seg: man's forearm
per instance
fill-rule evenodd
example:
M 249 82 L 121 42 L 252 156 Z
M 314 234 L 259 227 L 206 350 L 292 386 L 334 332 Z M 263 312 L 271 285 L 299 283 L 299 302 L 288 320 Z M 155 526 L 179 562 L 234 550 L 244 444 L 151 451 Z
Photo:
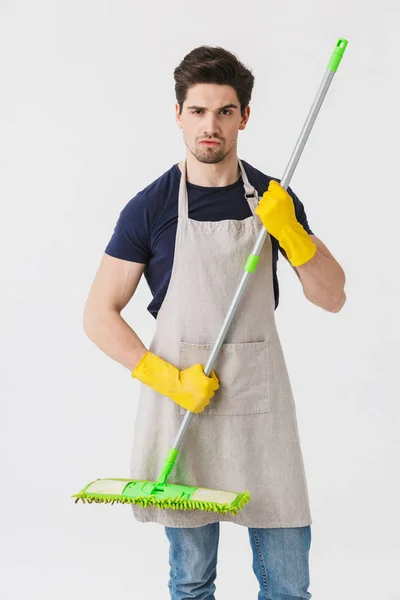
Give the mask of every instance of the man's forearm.
M 137 335 L 122 317 L 116 310 L 108 310 L 103 312 L 89 313 L 85 312 L 83 324 L 85 332 L 94 343 L 109 356 L 127 368 L 132 372 L 147 350 Z
M 343 270 L 336 260 L 325 254 L 323 246 L 321 242 L 313 258 L 304 264 L 296 268 L 298 274 L 302 284 L 304 293 L 308 300 L 320 307 L 330 312 L 338 312 L 343 306 L 346 300 L 346 296 L 344 291 L 345 279 L 345 275 Z

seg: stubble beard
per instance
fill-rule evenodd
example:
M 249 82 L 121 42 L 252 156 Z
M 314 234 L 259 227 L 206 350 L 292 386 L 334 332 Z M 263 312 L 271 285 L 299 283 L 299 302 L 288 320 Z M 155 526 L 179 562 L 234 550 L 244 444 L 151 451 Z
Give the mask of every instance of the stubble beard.
M 201 147 L 195 146 L 194 153 L 192 150 L 192 153 L 200 163 L 201 162 L 207 164 L 216 164 L 223 161 L 230 150 L 226 151 L 222 141 L 219 146 L 207 147 Z

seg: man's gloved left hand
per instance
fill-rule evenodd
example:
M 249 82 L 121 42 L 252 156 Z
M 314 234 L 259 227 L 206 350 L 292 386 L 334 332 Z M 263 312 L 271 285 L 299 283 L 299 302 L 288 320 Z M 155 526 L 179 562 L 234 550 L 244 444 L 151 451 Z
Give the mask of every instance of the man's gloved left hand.
M 268 189 L 261 198 L 255 210 L 255 212 L 260 218 L 264 226 L 270 234 L 278 240 L 280 245 L 285 251 L 289 261 L 294 267 L 300 266 L 308 261 L 315 255 L 317 247 L 303 227 L 297 220 L 293 201 L 287 191 L 283 189 L 278 182 L 271 180 Z

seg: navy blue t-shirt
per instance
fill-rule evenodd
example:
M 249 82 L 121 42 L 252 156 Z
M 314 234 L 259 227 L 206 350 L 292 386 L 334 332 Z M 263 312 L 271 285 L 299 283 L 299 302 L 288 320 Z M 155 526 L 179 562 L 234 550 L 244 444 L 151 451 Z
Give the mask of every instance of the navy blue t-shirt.
M 181 172 L 177 163 L 131 199 L 121 212 L 112 236 L 105 250 L 108 255 L 121 259 L 146 264 L 144 275 L 154 298 L 146 309 L 156 318 L 167 291 L 171 274 L 174 254 L 178 215 L 178 195 Z M 231 185 L 220 187 L 204 187 L 187 182 L 189 218 L 200 221 L 241 220 L 251 216 L 251 210 L 244 196 L 243 182 L 241 177 Z M 260 197 L 267 189 L 271 179 L 279 180 L 266 175 L 242 160 L 243 166 L 250 182 L 257 190 Z M 276 308 L 279 302 L 279 290 L 277 272 L 278 251 L 283 252 L 276 239 L 272 237 L 273 265 L 273 282 Z M 309 234 L 312 234 L 303 205 L 290 188 L 288 190 L 293 200 L 297 219 Z

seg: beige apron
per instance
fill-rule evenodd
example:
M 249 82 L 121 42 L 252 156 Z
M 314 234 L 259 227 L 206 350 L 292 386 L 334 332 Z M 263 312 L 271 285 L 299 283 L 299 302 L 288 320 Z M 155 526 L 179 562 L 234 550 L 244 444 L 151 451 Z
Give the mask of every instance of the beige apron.
M 248 527 L 299 527 L 311 524 L 308 494 L 293 397 L 282 350 L 275 323 L 271 239 L 268 235 L 264 244 L 257 269 L 251 277 L 214 366 L 221 385 L 202 414 L 194 415 L 185 436 L 175 465 L 168 482 L 238 492 L 249 490 L 252 500 L 235 516 L 199 511 L 180 511 L 132 506 L 136 520 L 143 522 L 155 522 L 172 527 L 195 527 L 218 521 L 230 521 Z M 152 352 L 181 369 L 197 363 L 205 365 L 242 276 L 245 263 L 263 225 L 254 210 L 258 202 L 258 193 L 249 182 L 242 164 L 239 159 L 245 194 L 253 215 L 243 220 L 224 220 L 216 222 L 195 221 L 188 217 L 188 200 L 186 182 L 186 160 L 183 164 L 179 193 L 179 208 L 174 259 L 169 287 L 156 321 L 156 331 L 149 348 Z M 140 383 L 140 395 L 135 427 L 131 477 L 156 481 L 163 463 L 180 427 L 185 411 L 170 399 Z

